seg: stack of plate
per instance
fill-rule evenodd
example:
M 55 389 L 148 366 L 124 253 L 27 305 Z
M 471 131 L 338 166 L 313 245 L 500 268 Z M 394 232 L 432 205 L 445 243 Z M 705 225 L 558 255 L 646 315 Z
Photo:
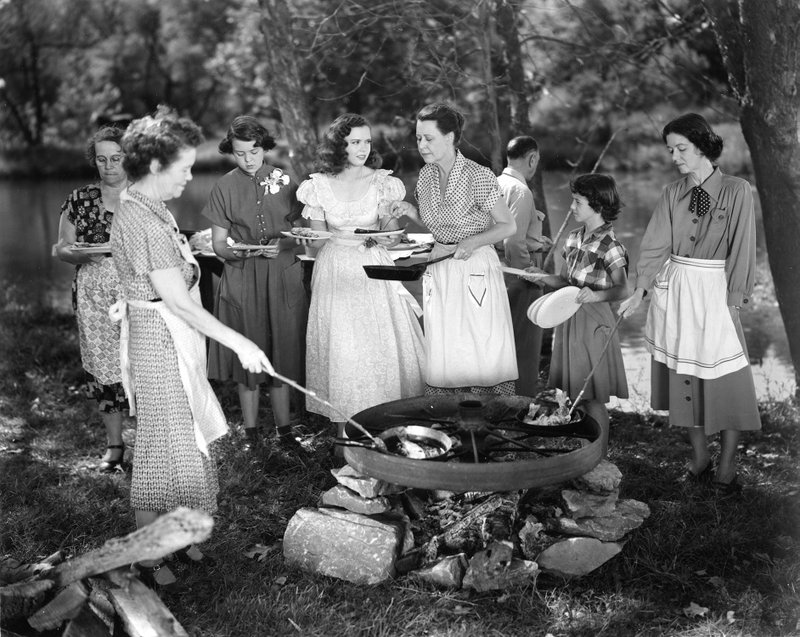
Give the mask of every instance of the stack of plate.
M 581 305 L 574 300 L 581 289 L 572 285 L 557 290 L 541 297 L 531 304 L 527 312 L 528 318 L 535 324 L 543 328 L 552 328 L 564 322 L 577 312 Z

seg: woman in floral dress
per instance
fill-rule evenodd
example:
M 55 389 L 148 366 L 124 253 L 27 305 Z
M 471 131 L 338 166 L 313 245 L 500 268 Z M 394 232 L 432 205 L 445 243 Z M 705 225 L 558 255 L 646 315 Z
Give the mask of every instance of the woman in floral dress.
M 122 166 L 123 154 L 120 143 L 124 131 L 114 127 L 103 127 L 90 137 L 87 147 L 87 157 L 90 163 L 99 173 L 100 183 L 83 186 L 73 191 L 62 205 L 58 240 L 54 253 L 61 260 L 76 266 L 72 290 L 73 307 L 77 318 L 82 362 L 89 396 L 95 399 L 106 430 L 107 448 L 99 466 L 100 472 L 109 473 L 121 469 L 124 455 L 123 418 L 128 405 L 122 385 L 119 360 L 119 326 L 108 320 L 108 310 L 118 299 L 119 282 L 110 253 L 88 253 L 75 248 L 75 242 L 88 245 L 108 244 L 112 218 L 118 206 L 120 193 L 129 184 Z
M 234 119 L 219 147 L 221 153 L 232 155 L 237 167 L 221 178 L 213 188 L 202 214 L 212 222 L 212 240 L 215 253 L 226 260 L 215 303 L 215 316 L 225 324 L 247 336 L 267 352 L 278 373 L 304 384 L 305 340 L 308 300 L 303 282 L 301 264 L 296 258 L 298 247 L 294 240 L 282 236 L 281 232 L 291 230 L 294 213 L 299 218 L 299 207 L 295 198 L 296 185 L 279 169 L 265 163 L 265 152 L 274 147 L 275 143 L 268 130 L 253 117 L 241 116 Z M 253 374 L 244 369 L 232 351 L 212 341 L 209 348 L 209 378 L 221 380 L 233 379 L 237 382 L 245 430 L 252 443 L 259 441 L 258 413 L 261 383 L 268 383 L 275 423 L 280 440 L 291 445 L 296 442 L 290 427 L 290 387 L 263 373 Z M 258 250 L 238 250 L 227 244 L 230 237 L 237 244 L 265 246 Z
M 302 183 L 296 196 L 304 205 L 303 215 L 313 229 L 333 232 L 331 240 L 314 242 L 320 249 L 314 266 L 307 338 L 307 386 L 334 405 L 338 414 L 310 398 L 306 408 L 340 423 L 357 412 L 380 403 L 421 394 L 424 386 L 422 377 L 424 358 L 423 337 L 413 298 L 400 282 L 376 280 L 367 277 L 362 266 L 372 264 L 392 265 L 393 261 L 385 248 L 399 242 L 398 236 L 369 238 L 353 233 L 357 229 L 380 230 L 399 229 L 398 219 L 391 214 L 391 204 L 406 195 L 404 185 L 388 171 L 376 168 L 381 161 L 372 148 L 371 128 L 360 115 L 346 114 L 336 119 L 326 132 L 319 151 L 320 171 Z
M 199 267 L 165 202 L 180 195 L 189 180 L 202 134 L 194 123 L 160 107 L 155 116 L 136 120 L 129 126 L 122 141 L 125 156 L 124 165 L 133 184 L 121 194 L 121 202 L 112 227 L 111 246 L 122 289 L 122 300 L 112 308 L 112 316 L 123 321 L 121 354 L 123 379 L 132 408 L 137 414 L 137 429 L 131 486 L 131 500 L 139 527 L 149 524 L 161 514 L 183 505 L 213 514 L 217 508 L 218 481 L 213 458 L 213 442 L 227 433 L 227 423 L 206 376 L 206 344 L 204 335 L 232 349 L 249 372 L 274 372 L 264 352 L 253 342 L 221 323 L 201 306 L 199 290 Z M 140 564 L 141 575 L 155 584 L 166 585 L 176 582 L 168 568 L 151 560 Z M 180 553 L 183 560 L 203 561 L 203 554 L 194 546 Z

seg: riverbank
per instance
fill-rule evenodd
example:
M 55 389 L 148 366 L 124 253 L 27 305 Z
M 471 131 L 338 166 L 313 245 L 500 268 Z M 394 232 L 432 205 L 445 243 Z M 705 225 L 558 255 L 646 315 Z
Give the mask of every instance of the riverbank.
M 362 587 L 285 567 L 280 542 L 289 519 L 302 506 L 316 506 L 321 493 L 332 486 L 329 426 L 312 417 L 299 432 L 310 457 L 302 463 L 268 441 L 264 454 L 254 458 L 244 449 L 241 416 L 233 386 L 216 386 L 232 430 L 218 448 L 221 489 L 213 536 L 205 547 L 218 561 L 207 570 L 176 565 L 181 586 L 161 597 L 190 634 L 221 637 L 298 634 L 323 637 L 335 635 L 391 636 L 551 635 L 577 637 L 602 633 L 622 637 L 646 634 L 698 636 L 725 635 L 753 636 L 798 634 L 800 610 L 797 588 L 800 569 L 800 471 L 798 464 L 800 410 L 794 402 L 764 402 L 760 406 L 764 430 L 744 435 L 739 449 L 742 495 L 721 499 L 710 492 L 678 485 L 689 451 L 683 432 L 669 427 L 661 416 L 613 412 L 609 457 L 623 473 L 620 497 L 645 501 L 653 514 L 626 544 L 621 554 L 588 576 L 570 583 L 541 576 L 535 586 L 485 593 L 441 591 L 403 577 L 375 587 Z M 134 528 L 129 501 L 130 473 L 103 475 L 95 471 L 104 442 L 101 421 L 81 392 L 78 340 L 72 317 L 44 308 L 0 309 L 0 473 L 0 503 L 3 513 L 2 553 L 30 563 L 59 550 L 67 556 L 78 555 Z M 135 430 L 129 426 L 124 433 L 128 448 L 135 448 Z M 271 423 L 271 414 L 265 405 L 261 421 Z

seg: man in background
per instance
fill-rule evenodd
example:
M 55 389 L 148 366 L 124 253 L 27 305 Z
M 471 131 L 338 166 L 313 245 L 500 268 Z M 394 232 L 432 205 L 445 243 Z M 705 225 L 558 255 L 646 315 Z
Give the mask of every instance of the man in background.
M 512 268 L 523 269 L 532 265 L 542 267 L 542 255 L 551 245 L 549 238 L 542 236 L 542 221 L 545 215 L 535 208 L 533 194 L 527 184 L 534 175 L 539 161 L 538 143 L 531 136 L 517 136 L 510 140 L 507 147 L 508 164 L 498 179 L 502 194 L 516 221 L 517 232 L 496 246 L 501 262 Z M 516 384 L 516 394 L 526 396 L 536 396 L 542 338 L 542 329 L 532 323 L 527 317 L 527 308 L 544 293 L 541 287 L 512 274 L 505 274 L 505 280 L 510 303 L 515 340 L 519 377 Z

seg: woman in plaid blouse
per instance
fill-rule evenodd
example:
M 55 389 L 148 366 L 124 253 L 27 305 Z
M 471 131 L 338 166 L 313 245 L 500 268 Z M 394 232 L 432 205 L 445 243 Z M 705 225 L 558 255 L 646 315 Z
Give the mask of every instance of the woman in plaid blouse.
M 426 164 L 421 170 L 416 190 L 419 212 L 411 203 L 400 201 L 393 203 L 394 210 L 424 224 L 437 240 L 430 258 L 452 254 L 453 258 L 434 265 L 426 271 L 423 281 L 424 315 L 426 350 L 426 393 L 453 393 L 464 392 L 514 394 L 518 374 L 510 308 L 498 257 L 493 245 L 515 233 L 516 224 L 500 193 L 497 178 L 489 169 L 467 159 L 457 149 L 464 123 L 462 114 L 448 104 L 434 103 L 422 108 L 417 115 L 416 136 L 419 151 Z
M 609 303 L 626 298 L 628 258 L 626 250 L 616 237 L 611 223 L 617 216 L 622 205 L 613 178 L 603 174 L 580 175 L 571 183 L 572 201 L 570 212 L 582 226 L 569 233 L 562 253 L 564 264 L 560 275 L 551 275 L 538 279 L 550 287 L 561 288 L 569 285 L 581 288 L 575 300 L 582 306 L 570 319 L 555 328 L 549 379 L 549 384 L 567 392 L 572 401 L 576 399 L 591 369 L 600 362 L 583 396 L 582 408 L 607 430 L 609 419 L 605 405 L 612 396 L 628 398 L 628 391 L 619 338 L 613 328 L 616 320 Z M 611 341 L 601 361 L 602 351 L 610 336 Z M 540 269 L 532 267 L 526 271 L 542 273 Z

